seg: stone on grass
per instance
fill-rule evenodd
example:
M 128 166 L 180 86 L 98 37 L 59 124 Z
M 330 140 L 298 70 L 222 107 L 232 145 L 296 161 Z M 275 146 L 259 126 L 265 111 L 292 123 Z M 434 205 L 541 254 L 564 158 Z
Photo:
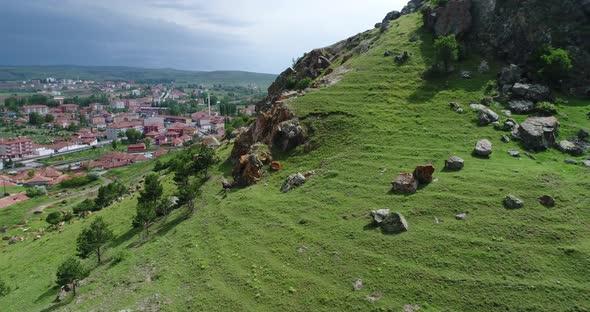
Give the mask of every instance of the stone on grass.
M 408 225 L 404 217 L 398 212 L 388 214 L 381 224 L 382 230 L 387 233 L 399 233 L 408 231 Z
M 270 170 L 275 172 L 281 170 L 282 166 L 282 164 L 280 162 L 276 161 L 272 161 L 270 165 Z
M 580 163 L 576 160 L 572 159 L 566 159 L 563 161 L 567 164 L 573 165 L 577 165 Z
M 573 156 L 577 156 L 582 155 L 585 151 L 585 147 L 581 144 L 577 144 L 577 139 L 574 143 L 574 141 L 567 140 L 563 140 L 558 143 L 558 149 L 564 153 L 566 153 Z
M 513 100 L 508 103 L 508 107 L 509 107 L 511 112 L 518 114 L 526 114 L 532 111 L 534 107 L 534 103 L 532 101 L 522 100 Z
M 539 203 L 544 206 L 547 207 L 554 207 L 556 204 L 554 198 L 548 195 L 544 195 L 539 198 Z
M 549 88 L 545 86 L 536 84 L 531 84 L 515 83 L 512 88 L 512 92 L 523 99 L 535 102 L 548 101 L 552 101 L 553 99 L 551 92 Z
M 513 137 L 519 139 L 526 148 L 534 151 L 545 150 L 555 144 L 559 125 L 557 118 L 553 117 L 531 117 L 515 128 L 512 132 Z
M 377 225 L 381 225 L 385 218 L 390 215 L 390 210 L 388 209 L 378 209 L 380 210 L 375 210 L 371 212 L 371 216 L 373 224 Z
M 353 282 L 353 290 L 356 291 L 361 290 L 364 286 L 362 280 L 359 278 L 357 279 Z
M 429 165 L 420 165 L 416 167 L 413 173 L 414 176 L 417 181 L 418 179 L 418 183 L 423 184 L 427 184 L 432 182 L 433 180 L 433 174 L 435 171 L 435 167 L 431 164 L 427 164 Z
M 479 73 L 485 73 L 489 71 L 490 69 L 488 62 L 484 60 L 483 59 L 480 63 L 479 67 L 478 69 Z
M 392 183 L 394 193 L 407 194 L 412 194 L 416 192 L 418 185 L 418 181 L 414 177 L 413 173 L 400 173 Z
M 461 158 L 456 156 L 452 156 L 445 161 L 445 168 L 448 170 L 459 170 L 463 169 L 464 165 L 464 160 Z
M 491 155 L 492 153 L 492 144 L 489 140 L 485 139 L 484 139 L 477 142 L 474 151 L 475 155 L 483 157 L 487 157 Z
M 505 135 L 502 135 L 502 142 L 507 143 L 509 143 L 511 141 L 509 137 Z
M 289 176 L 284 183 L 281 188 L 281 192 L 284 193 L 289 192 L 289 191 L 302 185 L 306 182 L 306 178 L 300 173 L 296 173 Z
M 467 216 L 467 214 L 465 213 L 458 213 L 460 214 L 456 214 L 455 217 L 458 220 L 466 220 Z
M 590 160 L 585 160 L 581 163 L 586 167 L 590 167 Z
M 518 157 L 516 158 L 520 157 L 520 152 L 516 150 L 512 149 L 510 149 L 509 151 L 508 149 L 508 154 L 513 157 Z
M 516 196 L 510 194 L 506 196 L 503 202 L 505 208 L 510 209 L 518 209 L 523 207 L 524 206 L 524 202 Z

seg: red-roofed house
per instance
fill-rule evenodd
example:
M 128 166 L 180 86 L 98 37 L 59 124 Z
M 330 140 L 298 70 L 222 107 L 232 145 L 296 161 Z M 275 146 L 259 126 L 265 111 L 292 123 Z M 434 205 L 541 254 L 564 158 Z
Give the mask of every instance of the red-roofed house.
M 130 144 L 127 148 L 127 152 L 130 153 L 138 153 L 145 152 L 146 148 L 146 146 L 144 143 L 141 143 L 137 144 Z

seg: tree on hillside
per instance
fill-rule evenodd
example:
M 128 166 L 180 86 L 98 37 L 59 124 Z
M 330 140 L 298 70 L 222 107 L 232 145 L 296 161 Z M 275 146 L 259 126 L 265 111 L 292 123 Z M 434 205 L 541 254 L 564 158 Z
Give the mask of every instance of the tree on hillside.
M 142 139 L 143 135 L 142 133 L 135 129 L 131 128 L 127 130 L 125 134 L 127 138 L 128 143 L 132 144 L 136 144 L 137 143 Z
M 437 61 L 443 64 L 445 72 L 449 72 L 450 64 L 453 62 L 458 60 L 458 44 L 455 35 L 450 35 L 446 36 L 442 36 L 436 39 L 434 44 L 434 48 Z
M 97 217 L 91 224 L 89 228 L 83 230 L 78 237 L 77 242 L 77 247 L 78 255 L 82 258 L 88 258 L 92 254 L 96 254 L 98 263 L 100 265 L 102 261 L 101 255 L 103 246 L 114 237 L 112 230 L 110 230 L 102 218 L 103 217 Z
M 161 198 L 163 194 L 163 187 L 160 182 L 157 174 L 153 173 L 146 177 L 143 190 L 140 193 L 138 200 L 136 217 L 134 217 L 133 222 L 134 226 L 137 227 L 142 226 L 146 231 L 146 236 L 149 236 L 149 228 L 152 223 L 156 219 L 158 207 L 161 205 Z
M 89 272 L 84 268 L 82 264 L 78 259 L 74 258 L 69 258 L 65 261 L 58 267 L 56 275 L 57 278 L 56 283 L 60 286 L 72 285 L 73 294 L 76 295 L 76 287 L 78 282 L 88 276 Z
M 50 114 L 46 114 L 48 115 L 45 115 L 44 120 L 44 122 L 49 123 L 53 122 L 55 119 L 56 118 L 52 115 Z

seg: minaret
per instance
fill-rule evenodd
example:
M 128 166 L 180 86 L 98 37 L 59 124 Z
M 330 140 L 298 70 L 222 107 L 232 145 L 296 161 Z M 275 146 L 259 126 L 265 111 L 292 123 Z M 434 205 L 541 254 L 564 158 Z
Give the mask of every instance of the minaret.
M 208 113 L 210 117 L 211 115 L 211 105 L 210 101 L 211 101 L 210 97 L 210 93 L 208 93 Z

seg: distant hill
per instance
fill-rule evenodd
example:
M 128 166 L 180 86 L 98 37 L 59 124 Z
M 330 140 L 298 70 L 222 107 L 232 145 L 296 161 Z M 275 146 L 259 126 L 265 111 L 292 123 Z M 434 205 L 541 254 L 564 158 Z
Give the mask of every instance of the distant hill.
M 160 81 L 169 81 L 212 84 L 224 84 L 239 85 L 252 83 L 265 88 L 277 77 L 273 74 L 268 74 L 239 71 L 213 71 L 209 72 L 201 71 L 189 71 L 173 69 L 156 69 L 125 67 L 99 67 L 67 66 L 0 66 L 0 81 L 13 81 L 33 79 L 40 79 L 51 77 L 70 79 L 79 79 L 100 81 L 111 80 Z

